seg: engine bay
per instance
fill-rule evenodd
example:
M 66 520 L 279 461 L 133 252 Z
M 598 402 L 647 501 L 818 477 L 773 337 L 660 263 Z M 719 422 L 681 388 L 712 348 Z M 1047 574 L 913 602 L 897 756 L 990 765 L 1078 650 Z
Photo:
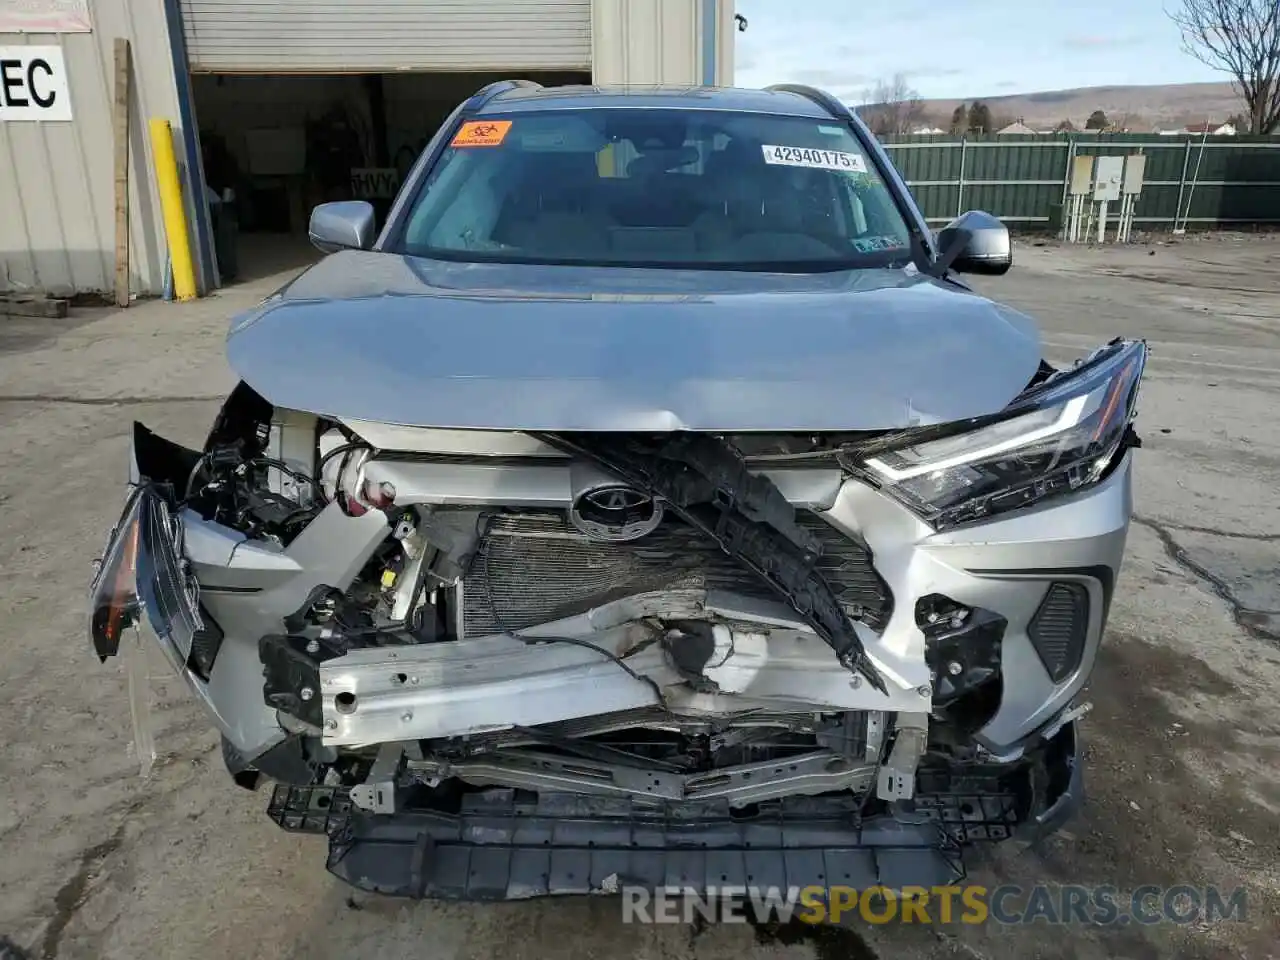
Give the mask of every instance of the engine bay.
M 751 824 L 785 823 L 788 838 L 822 820 L 835 831 L 822 842 L 897 842 L 931 849 L 1012 836 L 1031 820 L 1058 814 L 1079 794 L 1074 722 L 1084 708 L 1058 710 L 1022 741 L 995 753 L 985 735 L 1007 703 L 1004 652 L 1012 628 L 1042 645 L 1036 653 L 1061 677 L 1081 658 L 1095 598 L 1086 585 L 1052 582 L 1032 622 L 1016 624 L 951 575 L 920 578 L 934 590 L 898 589 L 906 572 L 881 532 L 904 518 L 852 462 L 902 446 L 901 435 L 475 434 L 349 423 L 278 409 L 242 383 L 229 397 L 200 451 L 187 449 L 135 424 L 133 478 L 154 511 L 144 549 L 171 546 L 170 581 L 186 577 L 194 612 L 176 654 L 196 692 L 213 706 L 234 685 L 241 715 L 223 729 L 224 758 L 237 784 L 276 781 L 269 812 L 286 829 L 330 832 L 339 821 L 357 839 L 330 851 L 345 858 L 376 856 L 410 849 L 409 825 L 445 840 L 455 824 L 515 815 L 514 826 L 586 816 L 593 830 L 631 817 L 634 830 L 662 830 L 687 815 L 724 843 Z M 358 885 L 390 861 L 375 858 L 349 878 Z
M 251 756 L 224 740 L 229 770 L 246 786 L 265 775 L 292 789 L 325 789 L 366 815 L 463 808 L 466 796 L 498 790 L 615 803 L 711 804 L 747 818 L 802 797 L 851 797 L 856 815 L 909 817 L 951 808 L 955 796 L 929 797 L 926 785 L 968 769 L 1002 772 L 975 793 L 973 822 L 1006 831 L 1049 792 L 1065 790 L 1044 745 L 995 758 L 977 736 L 1002 704 L 1004 616 L 936 592 L 918 598 L 908 615 L 923 638 L 924 681 L 869 709 L 884 681 L 864 646 L 888 627 L 896 605 L 867 540 L 827 514 L 851 447 L 874 450 L 885 438 L 859 435 L 713 437 L 634 435 L 532 435 L 519 451 L 378 449 L 343 423 L 276 409 L 242 383 L 228 400 L 199 453 L 135 427 L 137 478 L 159 491 L 192 531 L 214 531 L 230 545 L 198 585 L 206 641 L 188 659 L 194 675 L 209 680 L 223 640 L 218 621 L 255 608 L 252 587 L 223 586 L 216 569 L 262 569 L 329 543 L 353 522 L 367 542 L 342 547 L 359 561 L 347 573 L 317 582 L 253 640 L 262 693 L 285 738 Z M 478 476 L 536 478 L 552 470 L 568 492 L 495 487 L 469 501 Z M 1016 780 L 991 786 L 1016 767 Z

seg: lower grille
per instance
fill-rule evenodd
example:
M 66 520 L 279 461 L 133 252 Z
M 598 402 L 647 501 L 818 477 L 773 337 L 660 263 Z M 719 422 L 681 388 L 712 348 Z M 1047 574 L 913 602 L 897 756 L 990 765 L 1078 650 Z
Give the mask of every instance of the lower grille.
M 1049 588 L 1039 608 L 1028 626 L 1028 634 L 1047 671 L 1055 683 L 1063 681 L 1078 667 L 1083 654 L 1089 619 L 1089 594 L 1084 584 L 1077 582 L 1054 582 Z
M 203 680 L 208 681 L 224 638 L 223 632 L 201 604 L 199 610 L 202 621 L 202 627 L 194 632 L 187 665 Z
M 512 631 L 581 613 L 603 603 L 644 592 L 680 589 L 726 590 L 753 597 L 776 599 L 777 594 L 710 540 L 681 521 L 669 518 L 649 536 L 627 543 L 601 543 L 585 538 L 558 512 L 500 514 L 492 518 L 470 571 L 462 585 L 460 633 L 471 636 Z M 818 536 L 823 552 L 816 565 L 852 614 L 873 625 L 881 623 L 889 608 L 888 590 L 873 567 L 869 550 L 813 514 L 801 513 L 798 521 Z

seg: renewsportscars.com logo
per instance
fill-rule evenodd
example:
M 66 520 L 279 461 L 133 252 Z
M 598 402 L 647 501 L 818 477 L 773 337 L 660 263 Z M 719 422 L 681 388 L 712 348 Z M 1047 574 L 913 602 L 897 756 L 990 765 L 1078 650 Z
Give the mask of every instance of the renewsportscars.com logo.
M 621 887 L 623 923 L 688 924 L 701 920 L 712 922 L 793 921 L 815 924 L 861 921 L 872 924 L 906 923 L 925 924 L 1029 924 L 1109 926 L 1210 923 L 1247 920 L 1247 895 L 1243 887 L 1227 891 L 1214 887 L 1144 885 L 1125 892 L 1113 886 L 1031 885 L 955 886 L 856 889 L 848 886 L 766 887 L 721 886 L 698 892 L 677 888 Z

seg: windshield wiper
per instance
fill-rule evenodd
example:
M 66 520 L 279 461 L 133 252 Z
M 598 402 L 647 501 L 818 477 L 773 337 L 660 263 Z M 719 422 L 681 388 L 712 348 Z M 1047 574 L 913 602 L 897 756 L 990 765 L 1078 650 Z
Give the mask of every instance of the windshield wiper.
M 723 440 L 707 434 L 657 435 L 578 433 L 570 435 L 533 433 L 529 435 L 569 454 L 589 460 L 649 494 L 662 499 L 669 510 L 712 541 L 787 600 L 834 652 L 844 667 L 866 678 L 877 691 L 887 694 L 886 683 L 868 655 L 836 593 L 815 565 L 822 547 L 815 537 L 797 523 L 794 509 L 768 477 L 750 472 L 738 452 Z

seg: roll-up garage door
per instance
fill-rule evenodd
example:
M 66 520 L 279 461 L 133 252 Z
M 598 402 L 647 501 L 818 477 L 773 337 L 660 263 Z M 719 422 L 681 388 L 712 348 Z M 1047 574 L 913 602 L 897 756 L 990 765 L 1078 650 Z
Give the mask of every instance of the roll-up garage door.
M 591 69 L 591 0 L 180 0 L 191 70 L 206 73 L 382 73 L 400 70 L 477 72 Z

